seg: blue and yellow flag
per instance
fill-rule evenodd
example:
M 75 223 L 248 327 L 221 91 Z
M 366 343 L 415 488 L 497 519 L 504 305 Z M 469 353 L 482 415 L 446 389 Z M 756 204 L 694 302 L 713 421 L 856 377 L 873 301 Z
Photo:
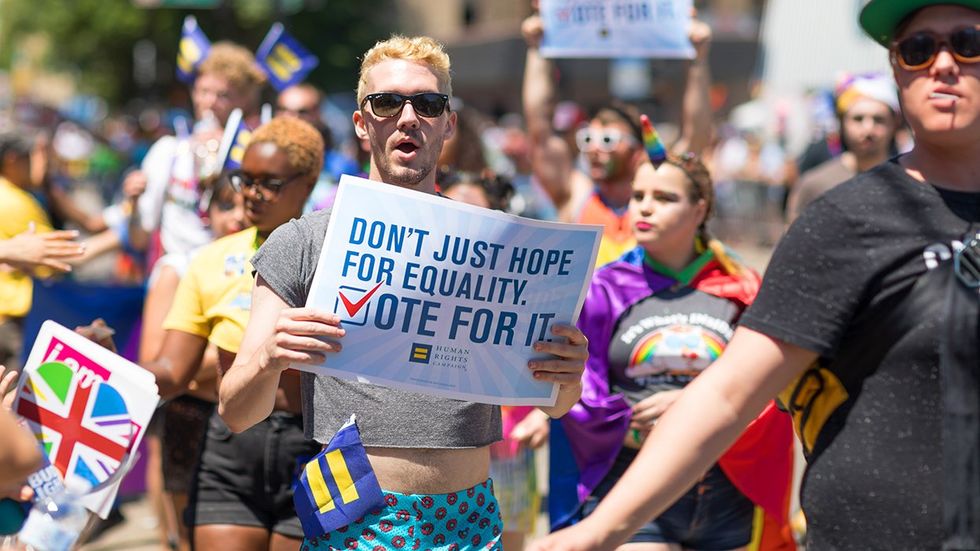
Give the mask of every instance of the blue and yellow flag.
M 195 16 L 186 16 L 183 23 L 177 58 L 176 77 L 182 82 L 189 85 L 194 82 L 198 66 L 207 57 L 210 47 L 210 42 L 198 25 Z
M 219 166 L 223 169 L 231 170 L 240 168 L 244 153 L 251 139 L 252 133 L 243 121 L 242 111 L 236 108 L 232 112 L 227 121 L 219 150 Z
M 279 23 L 274 23 L 256 52 L 256 60 L 261 68 L 267 73 L 271 83 L 278 92 L 292 85 L 302 82 L 305 78 L 318 64 L 318 58 L 285 31 L 283 25 Z
M 326 449 L 307 463 L 294 486 L 294 504 L 306 538 L 315 538 L 357 521 L 368 513 L 384 506 L 383 494 L 363 447 L 353 414 L 350 419 L 331 439 Z

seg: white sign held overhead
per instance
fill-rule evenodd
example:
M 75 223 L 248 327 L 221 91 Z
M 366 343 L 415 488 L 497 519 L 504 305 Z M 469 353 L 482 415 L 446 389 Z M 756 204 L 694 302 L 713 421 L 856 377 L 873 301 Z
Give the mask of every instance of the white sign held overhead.
M 544 31 L 541 47 L 542 56 L 552 58 L 666 58 L 693 59 L 696 53 L 688 38 L 688 30 L 691 19 L 692 0 L 540 0 L 540 10 Z

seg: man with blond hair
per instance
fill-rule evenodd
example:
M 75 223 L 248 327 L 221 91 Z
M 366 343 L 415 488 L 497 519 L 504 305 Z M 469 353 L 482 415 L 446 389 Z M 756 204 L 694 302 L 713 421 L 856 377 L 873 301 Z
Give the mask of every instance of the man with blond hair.
M 241 108 L 246 125 L 253 129 L 258 125 L 261 89 L 267 79 L 255 62 L 254 56 L 242 46 L 229 42 L 218 42 L 213 45 L 199 68 L 191 90 L 191 98 L 196 122 L 192 136 L 163 137 L 151 147 L 139 170 L 128 175 L 124 184 L 127 194 L 139 196 L 128 230 L 129 241 L 139 250 L 145 250 L 154 231 L 159 230 L 163 253 L 176 253 L 184 257 L 193 250 L 211 241 L 212 236 L 200 213 L 201 190 L 199 184 L 202 173 L 219 171 L 217 156 L 223 127 L 234 109 Z
M 500 407 L 412 393 L 318 375 L 302 373 L 303 408 L 306 436 L 324 444 L 355 413 L 369 461 L 385 494 L 385 507 L 347 526 L 305 542 L 304 549 L 350 548 L 359 544 L 369 549 L 425 548 L 500 549 L 501 521 L 488 475 L 489 445 L 501 437 Z M 277 229 L 252 260 L 256 273 L 251 317 L 236 360 L 221 382 L 219 401 L 221 415 L 232 430 L 242 431 L 265 418 L 272 410 L 280 378 L 292 362 L 321 365 L 342 346 L 344 331 L 337 315 L 313 308 L 304 308 L 331 213 L 321 210 Z M 436 194 L 435 167 L 444 141 L 455 131 L 456 115 L 448 109 L 451 90 L 449 58 L 438 43 L 426 37 L 395 37 L 375 45 L 363 58 L 357 95 L 360 108 L 352 114 L 357 137 L 370 143 L 371 157 L 370 179 L 423 193 Z M 560 383 L 557 405 L 544 410 L 552 416 L 562 416 L 579 398 L 586 351 L 585 337 L 573 326 L 555 325 L 553 335 L 567 338 L 567 344 L 538 342 L 535 349 L 554 357 L 528 363 L 537 380 Z

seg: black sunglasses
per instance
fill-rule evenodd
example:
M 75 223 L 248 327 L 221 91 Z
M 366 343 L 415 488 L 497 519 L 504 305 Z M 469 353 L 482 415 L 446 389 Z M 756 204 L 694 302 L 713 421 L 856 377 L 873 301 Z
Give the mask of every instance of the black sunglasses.
M 302 173 L 285 178 L 255 177 L 247 174 L 240 170 L 238 170 L 229 174 L 228 178 L 236 191 L 241 192 L 252 187 L 257 185 L 272 194 L 278 194 L 281 189 L 290 182 L 303 175 Z
M 980 29 L 972 27 L 955 30 L 947 36 L 924 31 L 915 33 L 893 44 L 893 52 L 896 60 L 903 69 L 910 71 L 916 71 L 929 67 L 935 60 L 941 48 L 946 45 L 956 61 L 961 63 L 970 64 L 980 62 Z
M 410 102 L 415 112 L 424 117 L 431 118 L 438 117 L 448 109 L 448 95 L 436 93 L 423 93 L 412 95 L 405 95 L 387 92 L 367 94 L 361 103 L 360 108 L 364 108 L 365 103 L 370 103 L 372 112 L 379 117 L 392 117 L 400 114 L 406 102 Z

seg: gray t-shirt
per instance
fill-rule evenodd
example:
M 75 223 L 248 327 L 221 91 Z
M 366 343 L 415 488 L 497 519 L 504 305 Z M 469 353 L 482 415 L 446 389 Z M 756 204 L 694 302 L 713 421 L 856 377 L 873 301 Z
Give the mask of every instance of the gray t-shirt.
M 500 407 L 431 396 L 303 372 L 301 382 L 305 436 L 324 444 L 355 412 L 364 446 L 408 448 L 465 448 L 486 446 L 502 438 Z M 324 239 L 330 215 L 327 209 L 291 221 L 277 228 L 257 252 L 251 262 L 257 274 L 291 307 L 305 306 Z

